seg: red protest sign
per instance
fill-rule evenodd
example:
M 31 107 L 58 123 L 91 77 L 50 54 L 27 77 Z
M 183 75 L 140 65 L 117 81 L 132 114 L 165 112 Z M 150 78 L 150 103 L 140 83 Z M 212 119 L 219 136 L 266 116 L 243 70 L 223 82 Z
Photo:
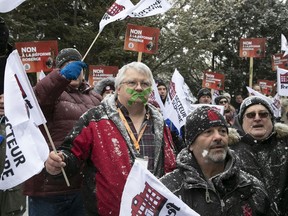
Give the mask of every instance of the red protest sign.
M 261 88 L 262 94 L 269 95 L 271 95 L 273 91 L 275 85 L 275 81 L 265 80 L 258 80 L 258 84 Z
M 240 41 L 240 48 L 239 46 L 240 54 L 239 52 L 240 57 L 249 57 L 260 58 L 265 57 L 266 42 L 266 38 L 241 38 Z
M 277 67 L 284 69 L 286 69 L 287 71 L 288 67 L 288 55 L 287 55 L 283 57 L 284 54 L 279 54 L 281 53 L 272 55 L 272 70 L 275 71 L 277 70 Z
M 152 54 L 156 53 L 158 50 L 158 41 L 160 33 L 160 29 L 150 27 L 133 25 L 128 23 L 125 36 L 124 50 L 128 50 L 147 53 Z
M 104 78 L 111 77 L 115 77 L 118 72 L 118 67 L 116 66 L 102 66 L 90 65 L 89 68 L 89 83 L 91 86 L 95 86 L 95 84 L 99 81 Z
M 204 72 L 204 75 L 202 83 L 202 87 L 204 88 L 208 88 L 216 90 L 224 90 L 224 87 L 225 75 L 223 74 L 211 72 Z
M 55 59 L 58 54 L 58 43 L 55 39 L 51 41 L 43 41 L 21 42 L 16 42 L 15 45 L 16 49 L 17 49 L 25 69 L 27 73 L 36 72 L 51 72 L 55 63 Z

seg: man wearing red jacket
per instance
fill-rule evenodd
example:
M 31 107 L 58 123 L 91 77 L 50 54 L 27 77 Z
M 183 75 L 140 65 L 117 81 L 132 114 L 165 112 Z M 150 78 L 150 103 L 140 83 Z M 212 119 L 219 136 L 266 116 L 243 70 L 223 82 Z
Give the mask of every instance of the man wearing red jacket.
M 46 162 L 46 170 L 53 175 L 57 175 L 61 173 L 61 167 L 64 167 L 68 175 L 72 173 L 79 162 L 84 161 L 86 165 L 84 175 L 85 179 L 84 184 L 86 202 L 88 207 L 86 210 L 87 215 L 119 216 L 121 198 L 126 180 L 134 161 L 139 160 L 147 164 L 147 168 L 157 177 L 163 176 L 164 174 L 173 170 L 175 166 L 175 159 L 172 139 L 169 130 L 165 124 L 161 113 L 153 106 L 147 103 L 151 89 L 153 78 L 151 71 L 146 65 L 140 62 L 133 62 L 124 66 L 120 69 L 115 81 L 116 94 L 105 98 L 100 105 L 90 110 L 83 115 L 70 133 L 66 138 L 58 153 L 51 152 Z

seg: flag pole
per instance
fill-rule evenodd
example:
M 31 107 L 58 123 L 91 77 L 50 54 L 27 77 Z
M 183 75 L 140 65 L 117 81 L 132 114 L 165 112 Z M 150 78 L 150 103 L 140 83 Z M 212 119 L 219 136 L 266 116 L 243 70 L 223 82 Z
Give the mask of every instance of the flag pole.
M 137 61 L 140 62 L 141 62 L 142 58 L 142 52 L 138 52 L 138 57 Z
M 88 49 L 82 59 L 83 62 L 89 52 L 96 41 L 99 36 L 101 32 L 98 32 L 98 34 L 96 36 Z
M 249 87 L 252 88 L 253 82 L 253 57 L 250 57 L 249 73 Z
M 50 142 L 53 150 L 57 155 L 57 151 L 53 141 L 51 137 L 50 133 L 46 124 L 45 122 L 43 125 L 44 127 Z M 68 187 L 70 187 L 70 184 L 65 171 L 63 167 L 61 167 L 61 170 L 63 174 L 65 180 Z

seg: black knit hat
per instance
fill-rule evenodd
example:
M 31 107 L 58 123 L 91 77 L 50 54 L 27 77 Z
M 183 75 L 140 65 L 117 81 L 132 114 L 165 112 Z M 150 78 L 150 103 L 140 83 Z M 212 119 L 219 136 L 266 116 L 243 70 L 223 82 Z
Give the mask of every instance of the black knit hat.
M 185 141 L 188 146 L 190 146 L 194 142 L 198 135 L 199 135 L 204 131 L 212 127 L 221 126 L 225 127 L 228 133 L 228 126 L 225 119 L 224 118 L 220 113 L 211 107 L 207 106 L 199 106 L 192 112 L 188 115 L 186 119 L 185 130 Z
M 210 96 L 212 99 L 212 97 L 210 89 L 206 88 L 203 88 L 199 90 L 197 96 L 197 98 L 198 102 L 200 98 L 205 95 Z
M 242 125 L 243 120 L 243 116 L 247 108 L 253 105 L 255 105 L 259 104 L 264 106 L 269 112 L 273 120 L 274 113 L 272 108 L 268 101 L 265 98 L 257 96 L 250 96 L 243 100 L 243 101 L 240 107 L 239 112 L 238 119 L 241 125 Z
M 66 49 L 62 49 L 58 54 L 56 58 L 56 66 L 57 68 L 61 68 L 64 64 L 65 63 L 71 61 L 81 61 L 82 57 L 78 50 L 77 50 L 73 48 L 64 48 Z

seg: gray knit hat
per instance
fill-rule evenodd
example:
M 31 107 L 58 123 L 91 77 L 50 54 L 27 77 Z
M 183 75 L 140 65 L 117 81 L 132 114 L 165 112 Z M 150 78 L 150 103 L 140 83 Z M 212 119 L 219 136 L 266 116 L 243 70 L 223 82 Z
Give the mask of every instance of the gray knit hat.
M 65 63 L 71 61 L 81 61 L 82 57 L 78 50 L 77 50 L 73 48 L 64 48 L 66 49 L 62 49 L 58 54 L 56 58 L 56 66 L 57 68 L 61 68 L 64 64 Z
M 185 130 L 185 139 L 186 145 L 190 146 L 195 140 L 197 137 L 199 135 L 204 131 L 212 127 L 222 126 L 226 128 L 228 133 L 228 126 L 225 119 L 224 118 L 220 113 L 213 108 L 209 106 L 200 106 L 198 107 L 192 112 L 188 115 L 186 119 Z
M 259 104 L 264 106 L 269 112 L 273 121 L 274 114 L 273 110 L 271 106 L 267 100 L 265 98 L 257 96 L 250 96 L 243 100 L 243 101 L 241 105 L 239 111 L 238 119 L 240 124 L 242 125 L 243 120 L 243 116 L 247 108 L 253 105 L 255 105 Z

